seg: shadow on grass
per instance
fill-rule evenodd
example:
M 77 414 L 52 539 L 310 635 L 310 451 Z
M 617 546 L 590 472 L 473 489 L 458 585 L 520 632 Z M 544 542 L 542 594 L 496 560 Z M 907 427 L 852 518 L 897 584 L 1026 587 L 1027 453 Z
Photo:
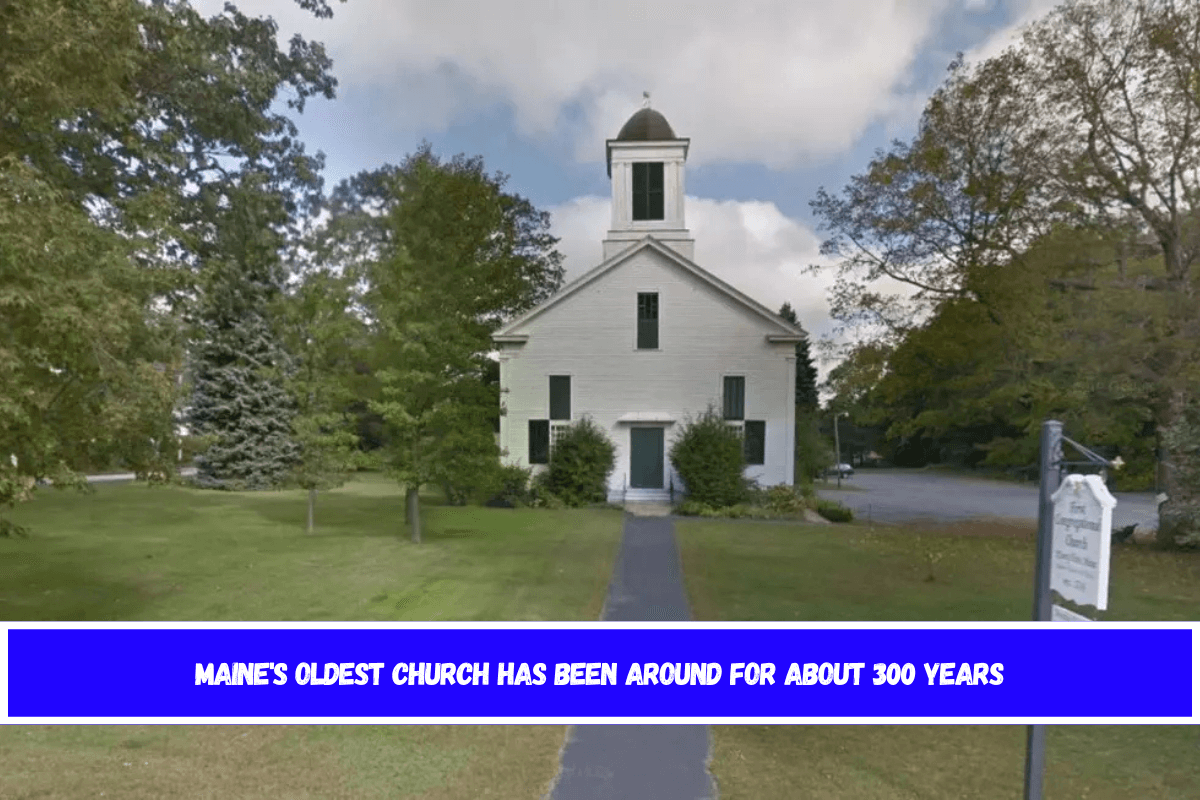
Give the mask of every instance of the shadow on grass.
M 54 620 L 81 621 L 103 621 L 136 616 L 152 604 L 163 593 L 152 588 L 150 583 L 127 579 L 108 579 L 96 573 L 95 561 L 84 554 L 36 553 L 25 559 L 0 556 L 0 571 L 9 576 L 0 590 L 0 619 L 33 621 Z M 153 556 L 146 555 L 147 563 Z
M 404 521 L 404 498 L 381 496 L 363 496 L 335 491 L 317 493 L 314 512 L 315 528 L 313 536 L 334 537 L 373 537 L 407 535 L 407 527 Z M 241 507 L 268 522 L 304 535 L 306 530 L 308 508 L 306 494 L 298 490 L 257 494 L 241 494 L 234 496 Z

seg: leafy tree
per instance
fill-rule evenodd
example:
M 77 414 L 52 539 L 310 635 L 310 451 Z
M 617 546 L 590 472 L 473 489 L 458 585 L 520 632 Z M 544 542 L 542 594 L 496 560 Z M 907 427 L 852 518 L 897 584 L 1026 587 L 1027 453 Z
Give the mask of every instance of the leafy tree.
M 320 46 L 297 37 L 281 52 L 273 20 L 247 18 L 229 2 L 218 16 L 207 18 L 180 0 L 53 0 L 39 4 L 23 0 L 0 8 L 0 52 L 21 54 L 22 58 L 6 59 L 1 79 L 10 84 L 0 95 L 0 152 L 16 153 L 62 193 L 62 200 L 87 211 L 99 223 L 122 232 L 137 244 L 138 262 L 171 280 L 169 298 L 180 301 L 188 292 L 191 275 L 178 267 L 201 265 L 213 236 L 214 217 L 227 202 L 226 191 L 244 187 L 243 174 L 267 175 L 264 187 L 280 194 L 290 206 L 316 197 L 321 158 L 306 156 L 294 125 L 279 106 L 299 112 L 314 94 L 332 98 L 336 82 L 328 73 L 331 63 Z M 300 5 L 323 17 L 331 14 L 324 0 L 300 0 Z M 277 104 L 281 90 L 290 92 L 286 104 Z
M 143 475 L 171 471 L 172 407 L 182 358 L 180 325 L 172 313 L 176 302 L 193 294 L 195 267 L 205 262 L 217 214 L 229 202 L 222 187 L 239 187 L 241 174 L 266 173 L 272 192 L 311 182 L 320 161 L 305 156 L 288 118 L 274 109 L 279 88 L 290 86 L 294 111 L 312 94 L 333 95 L 328 61 L 321 47 L 294 38 L 287 53 L 279 52 L 273 21 L 248 19 L 228 5 L 222 14 L 207 20 L 184 2 L 116 0 L 17 0 L 0 6 L 0 85 L 0 273 L 0 452 L 0 508 L 29 496 L 39 477 L 83 485 L 76 468 L 115 454 Z M 300 0 L 300 5 L 323 17 L 330 13 L 324 0 Z
M 493 396 L 478 379 L 476 354 L 479 343 L 470 326 L 455 309 L 454 293 L 439 285 L 441 276 L 428 274 L 426 265 L 416 263 L 402 250 L 377 266 L 367 300 L 379 339 L 390 356 L 377 374 L 381 397 L 371 405 L 388 426 L 388 443 L 383 457 L 390 472 L 406 489 L 406 507 L 413 542 L 421 542 L 419 492 L 421 485 L 457 479 L 460 484 L 468 482 L 471 475 L 488 476 L 499 456 L 490 421 L 496 410 Z
M 959 57 L 951 64 L 947 81 L 933 94 L 922 116 L 917 135 L 911 143 L 896 141 L 887 152 L 878 151 L 865 172 L 852 178 L 840 197 L 821 188 L 810 205 L 830 237 L 822 244 L 822 253 L 839 259 L 831 306 L 832 316 L 849 326 L 865 327 L 883 342 L 893 343 L 945 301 L 965 297 L 988 303 L 981 279 L 1004 265 L 1053 220 L 1053 204 L 1039 192 L 1043 182 L 1042 144 L 1046 136 L 1025 85 L 1013 77 L 1019 59 L 1009 52 L 970 71 Z
M 820 425 L 820 416 L 818 412 L 798 408 L 796 417 L 795 476 L 797 483 L 809 483 L 834 463 L 834 455 L 828 439 L 823 435 Z
M 8 155 L 0 159 L 0 350 L 0 509 L 30 498 L 38 479 L 49 478 L 57 486 L 84 485 L 75 468 L 89 457 L 120 447 L 128 465 L 140 473 L 161 472 L 171 452 L 174 376 L 178 366 L 175 334 L 169 322 L 153 315 L 149 306 L 151 290 L 131 260 L 126 242 L 92 223 L 83 212 L 62 201 L 61 195 L 33 168 Z M 15 529 L 0 519 L 0 535 Z
M 325 261 L 352 269 L 385 258 L 397 247 L 405 247 L 412 259 L 445 267 L 444 280 L 458 284 L 463 312 L 484 329 L 495 330 L 509 317 L 525 312 L 552 296 L 562 285 L 564 272 L 556 238 L 549 233 L 550 217 L 521 196 L 503 190 L 509 178 L 501 173 L 487 174 L 481 157 L 456 156 L 444 162 L 427 141 L 398 166 L 390 165 L 356 175 L 335 187 L 328 204 L 330 222 L 320 231 L 317 247 Z
M 872 403 L 897 409 L 893 437 L 987 446 L 987 459 L 994 464 L 1031 456 L 1042 414 L 1060 416 L 1079 436 L 1105 436 L 1147 463 L 1146 435 L 1163 436 L 1200 386 L 1200 318 L 1194 312 L 1195 279 L 1190 268 L 1200 242 L 1196 210 L 1197 118 L 1196 67 L 1200 65 L 1200 17 L 1193 6 L 1158 1 L 1071 0 L 1034 25 L 1014 48 L 969 70 L 957 61 L 946 83 L 932 97 L 916 139 L 877 156 L 865 175 L 854 178 L 841 198 L 821 192 L 813 206 L 832 234 L 825 251 L 840 257 L 834 312 L 847 325 L 870 323 L 876 327 L 868 341 L 901 346 L 889 355 Z M 1180 534 L 1179 526 L 1200 527 L 1200 503 L 1166 471 L 1162 483 L 1171 499 L 1160 511 L 1164 539 Z M 906 292 L 887 292 L 885 279 L 909 285 Z M 1145 259 L 1147 242 L 1158 247 L 1157 264 Z
M 1197 82 L 1200 66 L 1200 16 L 1193 2 L 1180 4 L 1163 0 L 1091 0 L 1087 2 L 1070 1 L 1027 30 L 1022 42 L 1031 84 L 1037 85 L 1042 117 L 1057 121 L 1047 148 L 1054 190 L 1073 202 L 1073 210 L 1083 223 L 1102 227 L 1132 216 L 1161 248 L 1163 274 L 1144 281 L 1108 280 L 1109 287 L 1162 293 L 1154 325 L 1160 336 L 1142 339 L 1141 363 L 1154 388 L 1154 420 L 1160 439 L 1185 414 L 1200 384 L 1200 316 L 1195 313 L 1196 278 L 1192 266 L 1200 252 L 1197 200 L 1200 196 L 1200 99 Z M 1200 497 L 1168 467 L 1162 482 L 1169 499 L 1160 510 L 1160 536 L 1164 542 L 1200 534 Z
M 443 162 L 426 142 L 400 165 L 362 173 L 338 186 L 331 197 L 329 222 L 316 236 L 314 248 L 320 260 L 344 268 L 364 285 L 363 306 L 375 344 L 370 364 L 375 386 L 366 388 L 370 406 L 385 421 L 385 458 L 393 474 L 405 485 L 413 538 L 419 542 L 419 487 L 431 481 L 469 490 L 491 480 L 498 455 L 493 432 L 499 412 L 498 384 L 490 335 L 506 318 L 530 309 L 561 287 L 563 272 L 555 238 L 549 234 L 549 217 L 522 197 L 504 191 L 506 176 L 486 174 L 481 158 L 461 156 Z
M 360 340 L 358 319 L 349 312 L 351 293 L 347 279 L 319 270 L 314 270 L 300 275 L 298 284 L 286 299 L 283 316 L 284 342 L 293 361 L 286 381 L 295 411 L 292 419 L 292 437 L 300 450 L 291 475 L 296 484 L 308 491 L 307 531 L 312 534 L 315 524 L 315 507 L 317 491 L 342 486 L 347 476 L 361 461 L 351 408 L 355 399 L 352 378 L 356 354 L 354 348 Z

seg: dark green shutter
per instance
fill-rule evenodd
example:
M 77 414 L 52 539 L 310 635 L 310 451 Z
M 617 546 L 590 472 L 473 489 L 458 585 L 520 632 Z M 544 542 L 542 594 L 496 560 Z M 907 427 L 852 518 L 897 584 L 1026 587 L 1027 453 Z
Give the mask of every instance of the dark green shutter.
M 648 196 L 647 188 L 649 179 L 647 165 L 643 163 L 633 163 L 632 168 L 632 219 L 637 220 L 646 220 L 648 212 L 647 204 Z
M 744 446 L 745 460 L 748 465 L 761 465 L 765 463 L 765 421 L 755 421 L 747 420 L 744 424 Z
M 745 378 L 741 376 L 725 376 L 724 381 L 724 420 L 743 420 L 745 413 Z
M 637 349 L 658 349 L 658 293 L 639 293 L 637 297 Z
M 550 394 L 550 420 L 571 420 L 570 395 L 570 376 L 550 376 L 549 382 Z
M 632 209 L 633 219 L 639 221 L 650 221 L 665 219 L 664 164 L 660 162 L 653 163 L 633 163 L 632 168 Z
M 529 464 L 547 464 L 549 460 L 550 442 L 550 424 L 548 420 L 529 420 Z

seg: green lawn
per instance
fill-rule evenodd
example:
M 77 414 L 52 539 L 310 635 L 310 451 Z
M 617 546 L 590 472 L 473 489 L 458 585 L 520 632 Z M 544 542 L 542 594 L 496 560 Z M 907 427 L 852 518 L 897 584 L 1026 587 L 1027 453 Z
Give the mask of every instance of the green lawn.
M 704 520 L 677 524 L 689 599 L 696 619 L 730 621 L 1025 620 L 1030 613 L 1034 551 L 1030 532 L 997 526 L 961 525 L 939 532 L 865 527 L 752 524 Z M 713 769 L 723 798 L 811 798 L 815 800 L 935 800 L 1021 797 L 1026 728 L 1011 726 L 724 726 L 714 729 Z M 1200 727 L 1058 726 L 1048 729 L 1046 795 L 1049 800 L 1200 797 Z M 1200 620 L 1200 556 L 1122 546 L 1113 553 L 1108 620 Z M 1148 664 L 1145 674 L 1115 678 L 1113 691 L 1136 691 L 1140 681 L 1153 680 L 1154 664 Z
M 9 516 L 32 531 L 29 539 L 0 539 L 0 619 L 13 620 L 585 620 L 599 617 L 623 526 L 621 512 L 586 510 L 542 511 L 424 506 L 424 544 L 412 545 L 403 526 L 403 495 L 394 484 L 375 476 L 319 497 L 316 534 L 304 534 L 305 500 L 302 493 L 226 493 L 167 487 L 101 485 L 93 495 L 47 491 Z M 106 797 L 355 798 L 532 798 L 540 795 L 555 772 L 565 730 L 560 726 L 382 727 L 378 726 L 0 726 L 0 797 Z

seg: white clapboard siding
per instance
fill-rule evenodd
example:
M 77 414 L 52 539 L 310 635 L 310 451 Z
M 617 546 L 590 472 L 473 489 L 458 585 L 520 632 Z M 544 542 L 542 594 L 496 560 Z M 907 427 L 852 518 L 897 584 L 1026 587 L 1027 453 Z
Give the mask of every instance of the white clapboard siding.
M 500 346 L 502 401 L 506 411 L 502 417 L 500 442 L 506 463 L 528 465 L 528 420 L 549 417 L 549 375 L 571 375 L 571 418 L 591 416 L 617 444 L 617 467 L 610 480 L 610 500 L 622 500 L 629 473 L 630 422 L 617 422 L 623 416 L 640 413 L 656 418 L 666 415 L 677 421 L 664 427 L 667 450 L 686 415 L 699 413 L 710 403 L 720 410 L 724 375 L 745 375 L 745 418 L 766 421 L 765 465 L 748 467 L 747 474 L 765 485 L 792 482 L 794 423 L 794 342 L 768 342 L 767 335 L 784 336 L 794 332 L 785 322 L 768 319 L 731 294 L 709 284 L 646 240 L 576 291 L 503 329 Z M 639 292 L 659 293 L 659 350 L 637 351 L 636 299 Z M 681 487 L 668 462 L 666 473 Z M 522 344 L 511 338 L 528 336 Z

